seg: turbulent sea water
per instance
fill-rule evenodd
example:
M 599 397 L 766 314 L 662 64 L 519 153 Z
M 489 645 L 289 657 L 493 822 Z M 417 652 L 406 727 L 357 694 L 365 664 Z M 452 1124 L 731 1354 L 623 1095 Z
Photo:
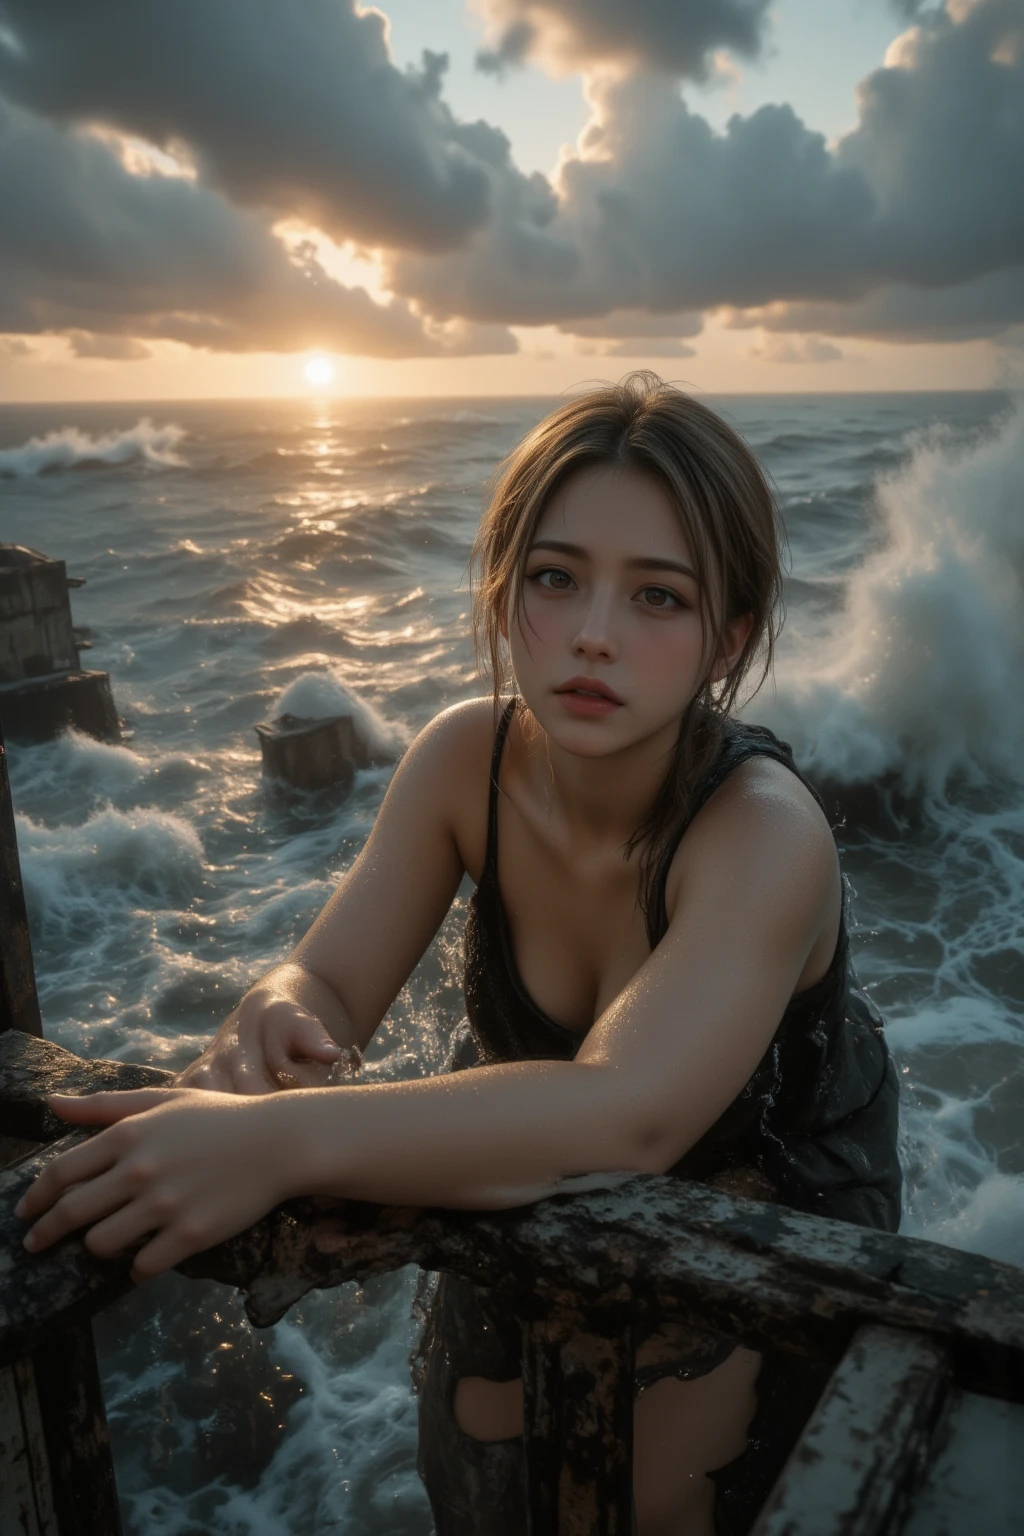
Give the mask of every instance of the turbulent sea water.
M 0 407 L 0 536 L 60 558 L 88 584 L 72 594 L 74 621 L 93 643 L 83 663 L 108 671 L 127 733 L 119 747 L 76 736 L 10 751 L 12 783 L 45 1032 L 72 1050 L 177 1068 L 193 1057 L 246 987 L 303 933 L 366 838 L 390 770 L 359 773 L 352 795 L 285 796 L 263 778 L 254 724 L 284 710 L 307 714 L 347 695 L 374 734 L 399 747 L 446 705 L 484 690 L 472 667 L 465 572 L 484 482 L 500 456 L 551 402 L 521 400 L 206 404 Z M 903 1084 L 904 1231 L 1024 1265 L 1024 562 L 1024 407 L 1004 394 L 712 398 L 758 452 L 780 490 L 792 555 L 776 676 L 745 712 L 782 735 L 837 809 L 837 837 L 855 895 L 852 940 L 857 972 L 885 1013 Z M 96 1320 L 126 1530 L 133 1536 L 429 1536 L 431 1516 L 414 1470 L 415 1416 L 407 1375 L 414 1270 L 308 1297 L 269 1333 L 252 1332 L 233 1293 L 171 1275 L 142 1288 Z M 371 1044 L 366 1071 L 381 1079 L 437 1072 L 462 1011 L 459 972 L 464 894 Z

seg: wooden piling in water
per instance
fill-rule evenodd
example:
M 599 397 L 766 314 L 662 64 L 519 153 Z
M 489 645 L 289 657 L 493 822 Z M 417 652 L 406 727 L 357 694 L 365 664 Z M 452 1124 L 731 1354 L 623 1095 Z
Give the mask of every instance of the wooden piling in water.
M 21 545 L 0 544 L 0 718 L 8 740 L 45 741 L 71 726 L 100 739 L 119 740 L 120 726 L 107 673 L 82 669 L 79 652 L 91 645 L 73 627 L 67 589 L 84 585 L 84 578 L 68 577 L 64 563 Z
M 103 1397 L 90 1323 L 86 1317 L 49 1330 L 32 1350 L 0 1369 L 0 1536 L 120 1536 L 122 1528 Z M 42 1028 L 17 846 L 4 737 L 0 728 L 0 1038 L 15 1031 L 41 1039 Z M 34 1143 L 21 1135 L 7 1135 L 11 1118 L 0 1119 L 0 1168 L 32 1152 Z M 18 1244 L 17 1228 L 8 1239 Z

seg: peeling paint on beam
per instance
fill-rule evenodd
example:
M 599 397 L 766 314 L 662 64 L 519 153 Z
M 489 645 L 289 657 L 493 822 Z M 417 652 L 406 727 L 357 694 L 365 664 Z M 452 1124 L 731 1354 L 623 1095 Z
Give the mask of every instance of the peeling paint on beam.
M 878 1327 L 860 1329 L 833 1375 L 754 1526 L 750 1536 L 898 1536 L 926 1470 L 950 1384 L 949 1361 L 945 1351 L 928 1338 Z

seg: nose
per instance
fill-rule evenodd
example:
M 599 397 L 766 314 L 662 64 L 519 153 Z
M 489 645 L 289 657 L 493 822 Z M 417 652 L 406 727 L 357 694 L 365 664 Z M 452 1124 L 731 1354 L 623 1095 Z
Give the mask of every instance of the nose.
M 595 587 L 583 614 L 581 626 L 573 642 L 574 654 L 591 659 L 613 659 L 617 649 L 613 631 L 613 595 L 611 591 Z

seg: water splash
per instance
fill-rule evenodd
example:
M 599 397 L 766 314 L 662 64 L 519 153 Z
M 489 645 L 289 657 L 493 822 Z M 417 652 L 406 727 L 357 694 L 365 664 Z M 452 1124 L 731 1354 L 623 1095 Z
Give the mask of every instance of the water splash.
M 398 756 L 408 744 L 409 734 L 404 725 L 386 720 L 374 707 L 333 671 L 327 670 L 320 672 L 305 672 L 291 681 L 280 694 L 270 714 L 273 719 L 289 714 L 301 719 L 320 719 L 340 715 L 350 715 L 362 740 L 366 745 L 370 757 L 388 760 Z
M 867 783 L 896 773 L 905 792 L 938 796 L 954 778 L 977 786 L 996 776 L 1024 778 L 1024 700 L 1019 689 L 1024 653 L 1024 410 L 1019 404 L 993 431 L 965 446 L 944 427 L 920 435 L 908 464 L 876 485 L 876 508 L 888 534 L 884 547 L 869 555 L 849 579 L 844 608 L 827 640 L 779 660 L 775 701 L 766 691 L 756 699 L 755 714 L 793 744 L 797 758 L 809 773 L 842 784 Z
M 148 418 L 141 418 L 133 428 L 92 436 L 76 427 L 68 426 L 31 439 L 19 447 L 0 451 L 0 477 L 29 478 L 48 473 L 106 465 L 120 465 L 138 460 L 152 467 L 167 468 L 184 467 L 185 461 L 175 450 L 187 434 L 183 428 L 173 423 L 157 426 Z

